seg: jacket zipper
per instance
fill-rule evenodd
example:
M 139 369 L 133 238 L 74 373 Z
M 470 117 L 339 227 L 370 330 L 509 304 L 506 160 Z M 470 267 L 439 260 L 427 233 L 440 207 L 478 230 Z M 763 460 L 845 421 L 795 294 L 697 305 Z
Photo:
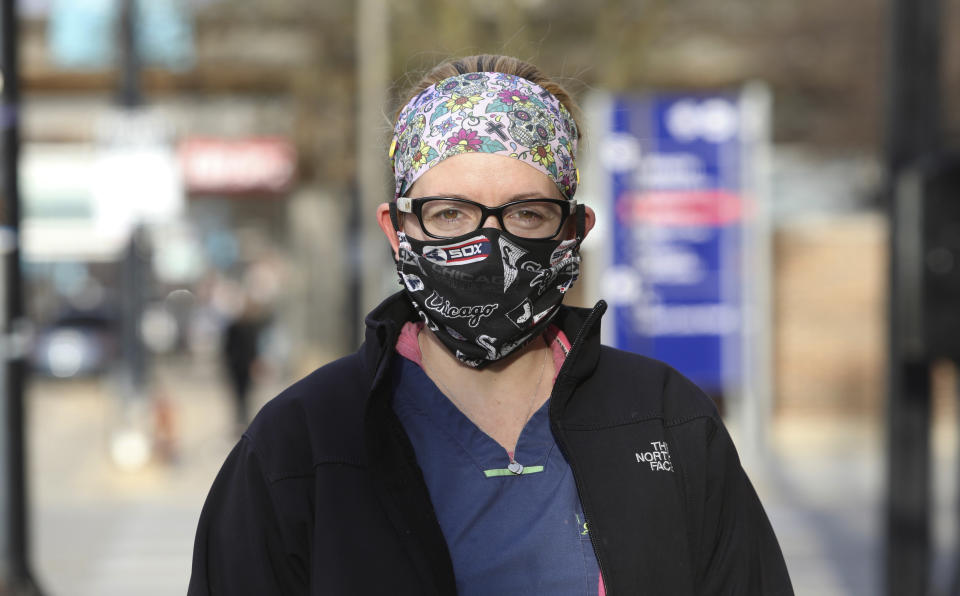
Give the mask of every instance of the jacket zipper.
M 605 301 L 600 301 L 590 312 L 576 335 L 569 354 L 565 361 L 564 366 L 570 361 L 572 367 L 573 358 L 583 340 L 585 334 L 593 325 L 595 321 L 606 309 Z M 581 504 L 583 508 L 584 520 L 593 550 L 597 559 L 599 572 L 608 595 L 610 595 L 609 587 L 603 578 L 606 576 L 595 533 L 591 528 L 591 518 L 581 499 Z M 571 463 L 571 471 L 574 468 L 565 443 L 565 438 L 555 421 L 551 419 L 551 424 L 560 449 L 567 461 Z M 579 496 L 583 494 L 583 488 L 580 478 L 574 471 L 573 475 Z

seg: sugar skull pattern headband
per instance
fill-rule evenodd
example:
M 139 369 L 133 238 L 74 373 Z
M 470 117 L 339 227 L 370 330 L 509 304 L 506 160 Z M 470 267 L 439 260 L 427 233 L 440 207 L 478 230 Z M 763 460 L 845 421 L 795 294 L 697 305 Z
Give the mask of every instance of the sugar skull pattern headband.
M 445 159 L 468 152 L 479 152 L 503 155 L 518 159 L 536 168 L 554 181 L 563 195 L 570 200 L 574 195 L 579 181 L 575 162 L 578 135 L 576 125 L 568 110 L 550 92 L 530 81 L 513 75 L 493 72 L 478 72 L 459 75 L 445 79 L 427 88 L 408 103 L 398 117 L 390 150 L 395 178 L 395 198 L 402 197 L 422 174 Z

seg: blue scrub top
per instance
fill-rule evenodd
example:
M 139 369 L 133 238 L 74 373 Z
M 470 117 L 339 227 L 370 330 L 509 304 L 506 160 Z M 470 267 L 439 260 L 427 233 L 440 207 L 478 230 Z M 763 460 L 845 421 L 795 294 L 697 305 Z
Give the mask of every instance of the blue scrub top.
M 586 526 L 573 475 L 549 429 L 548 402 L 535 412 L 522 431 L 513 457 L 525 467 L 521 476 L 508 471 L 509 457 L 505 450 L 473 423 L 438 388 L 418 364 L 399 356 L 393 366 L 394 408 L 412 443 L 452 558 L 459 594 L 463 596 L 515 595 L 598 596 L 599 569 Z

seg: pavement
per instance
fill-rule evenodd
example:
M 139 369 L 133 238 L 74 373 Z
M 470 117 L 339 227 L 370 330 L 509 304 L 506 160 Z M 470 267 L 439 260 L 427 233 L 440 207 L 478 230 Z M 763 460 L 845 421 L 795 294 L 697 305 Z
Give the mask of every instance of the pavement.
M 112 462 L 110 449 L 115 430 L 126 427 L 130 410 L 121 406 L 117 388 L 108 380 L 70 381 L 34 380 L 28 396 L 30 495 L 32 499 L 33 560 L 35 572 L 48 596 L 165 596 L 186 593 L 194 535 L 201 506 L 215 475 L 236 440 L 231 403 L 212 363 L 179 361 L 158 367 L 154 375 L 168 402 L 174 440 L 171 457 L 155 457 L 139 470 L 123 470 Z M 255 401 L 259 403 L 275 392 L 274 387 L 258 387 Z M 149 426 L 156 419 L 148 408 L 134 420 Z
M 778 537 L 797 594 L 815 596 L 875 596 L 883 594 L 884 493 L 886 480 L 884 430 L 880 419 L 793 415 L 779 418 L 771 427 L 770 448 L 765 457 L 745 464 Z M 952 411 L 939 411 L 932 429 L 931 443 L 933 484 L 931 516 L 932 536 L 932 558 L 929 596 L 947 594 L 953 578 L 957 550 L 958 438 L 954 415 Z
M 124 419 L 115 388 L 109 381 L 33 381 L 28 398 L 29 454 L 33 566 L 46 593 L 55 596 L 143 596 L 184 594 L 188 583 L 194 531 L 202 503 L 213 479 L 236 438 L 228 396 L 211 362 L 182 360 L 166 363 L 154 373 L 172 412 L 173 458 L 156 458 L 138 470 L 122 470 L 112 463 L 109 453 L 111 435 Z M 882 436 L 878 420 L 842 420 L 794 416 L 779 419 L 771 427 L 769 449 L 759 458 L 744 458 L 744 464 L 758 491 L 780 541 L 798 596 L 880 595 L 881 493 L 883 479 Z M 955 535 L 956 434 L 952 426 L 943 424 L 935 434 L 936 514 L 935 535 L 938 555 L 933 570 L 941 586 L 948 582 Z M 275 378 L 257 388 L 254 402 L 260 404 L 283 385 Z
M 777 535 L 798 595 L 834 596 L 849 595 L 876 596 L 882 593 L 879 576 L 882 464 L 879 433 L 855 420 L 830 424 L 818 419 L 779 421 L 771 434 L 771 448 L 762 468 L 748 469 Z

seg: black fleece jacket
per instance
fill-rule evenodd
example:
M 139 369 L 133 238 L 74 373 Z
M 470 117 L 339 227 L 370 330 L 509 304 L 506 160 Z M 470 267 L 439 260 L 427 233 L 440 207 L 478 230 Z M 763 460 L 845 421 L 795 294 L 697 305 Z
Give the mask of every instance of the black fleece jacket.
M 289 388 L 265 406 L 226 460 L 203 507 L 196 538 L 189 595 L 455 595 L 453 566 L 410 442 L 391 407 L 390 365 L 401 326 L 416 317 L 405 298 L 398 293 L 384 302 L 367 319 L 366 341 L 357 353 L 322 367 Z M 609 596 L 782 595 L 794 594 L 778 542 L 712 402 L 679 373 L 658 361 L 599 345 L 599 320 L 606 306 L 602 302 L 591 311 L 564 307 L 555 321 L 574 342 L 554 386 L 549 409 L 552 430 L 573 471 L 590 534 Z

